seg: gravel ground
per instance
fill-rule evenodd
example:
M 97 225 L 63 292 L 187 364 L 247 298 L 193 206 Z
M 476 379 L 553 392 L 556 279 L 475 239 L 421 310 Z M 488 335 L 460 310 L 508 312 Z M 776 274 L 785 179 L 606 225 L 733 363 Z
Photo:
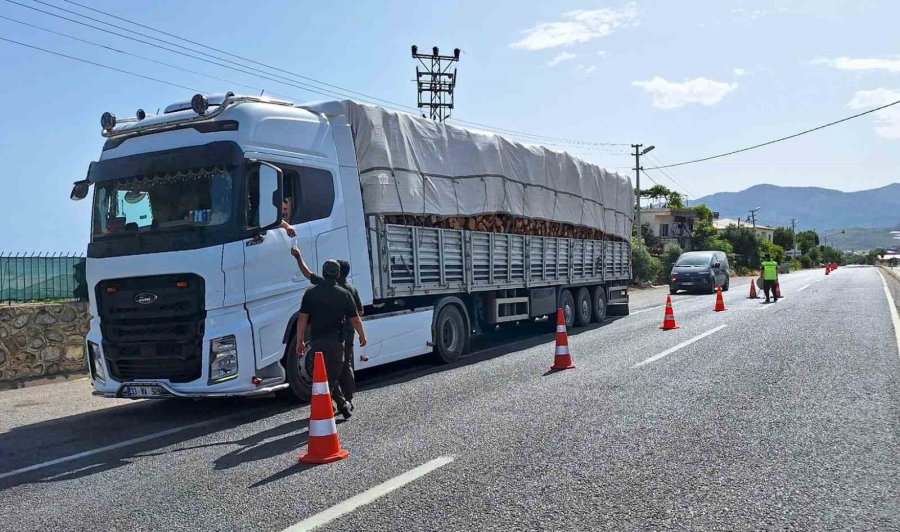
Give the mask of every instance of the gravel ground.
M 577 369 L 547 375 L 552 356 L 552 335 L 510 332 L 503 347 L 485 343 L 482 351 L 456 365 L 437 367 L 415 360 L 366 374 L 353 419 L 339 425 L 340 440 L 352 452 L 349 460 L 313 468 L 295 463 L 305 443 L 308 411 L 271 401 L 136 402 L 108 408 L 88 403 L 84 381 L 0 393 L 0 415 L 5 417 L 14 404 L 22 404 L 0 435 L 0 473 L 190 423 L 207 423 L 174 434 L 0 480 L 0 530 L 66 529 L 279 530 L 434 458 L 450 455 L 455 461 L 325 526 L 322 530 L 619 530 L 900 529 L 900 360 L 881 279 L 874 268 L 842 268 L 826 278 L 821 269 L 791 274 L 781 284 L 786 299 L 770 306 L 746 298 L 746 280 L 726 294 L 727 312 L 711 312 L 714 296 L 676 295 L 677 331 L 659 331 L 666 291 L 642 290 L 632 295 L 632 315 L 570 337 Z M 643 367 L 633 365 L 721 325 L 726 327 Z M 44 387 L 71 392 L 70 404 L 53 406 L 58 397 L 37 396 Z M 890 284 L 900 296 L 900 280 Z

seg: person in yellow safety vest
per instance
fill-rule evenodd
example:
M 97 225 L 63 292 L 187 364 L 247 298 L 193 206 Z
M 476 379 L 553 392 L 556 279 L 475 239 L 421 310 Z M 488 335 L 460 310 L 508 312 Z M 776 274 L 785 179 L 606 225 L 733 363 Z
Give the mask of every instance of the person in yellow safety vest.
M 770 255 L 766 255 L 765 259 L 761 264 L 762 268 L 763 286 L 766 298 L 764 303 L 770 303 L 770 292 L 776 303 L 778 299 L 776 288 L 778 280 L 778 263 L 772 260 Z

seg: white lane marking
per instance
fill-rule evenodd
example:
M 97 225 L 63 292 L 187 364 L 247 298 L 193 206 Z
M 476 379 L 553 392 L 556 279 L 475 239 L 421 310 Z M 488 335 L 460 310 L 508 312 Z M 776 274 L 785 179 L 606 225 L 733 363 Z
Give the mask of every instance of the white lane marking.
M 800 292 L 810 287 L 811 285 L 812 284 L 808 284 L 798 289 L 797 292 Z
M 434 459 L 411 470 L 371 488 L 324 511 L 314 515 L 284 530 L 284 532 L 303 532 L 311 530 L 328 523 L 364 505 L 369 504 L 381 497 L 435 470 L 452 462 L 455 458 L 451 456 L 445 456 Z
M 725 323 L 701 334 L 677 345 L 671 348 L 634 365 L 633 369 L 653 362 L 671 354 L 681 349 L 717 332 L 725 328 Z
M 884 292 L 888 302 L 894 330 L 895 334 L 895 339 L 898 349 L 898 355 L 900 355 L 900 317 L 896 308 L 896 305 L 888 287 L 886 279 L 883 274 L 879 270 L 879 274 L 882 280 Z
M 235 413 L 235 414 L 218 417 L 207 421 L 195 423 L 147 435 L 102 447 L 78 453 L 7 472 L 0 473 L 0 479 L 6 478 L 28 472 L 37 470 L 109 451 L 129 446 L 178 433 L 184 431 L 211 425 L 246 413 Z

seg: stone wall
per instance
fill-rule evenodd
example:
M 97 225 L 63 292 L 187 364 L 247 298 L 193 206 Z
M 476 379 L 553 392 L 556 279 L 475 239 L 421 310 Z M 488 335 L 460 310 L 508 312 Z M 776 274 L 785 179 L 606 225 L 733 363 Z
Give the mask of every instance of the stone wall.
M 84 371 L 86 367 L 85 350 L 85 335 L 88 331 L 90 317 L 87 302 L 71 302 L 73 303 L 23 304 L 0 307 L 0 381 L 11 381 Z

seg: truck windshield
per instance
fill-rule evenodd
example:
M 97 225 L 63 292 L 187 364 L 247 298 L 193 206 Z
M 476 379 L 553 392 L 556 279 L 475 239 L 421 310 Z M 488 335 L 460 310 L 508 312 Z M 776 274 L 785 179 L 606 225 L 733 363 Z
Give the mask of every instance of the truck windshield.
M 96 183 L 94 195 L 93 239 L 99 239 L 118 234 L 167 232 L 221 225 L 229 221 L 232 211 L 233 185 L 233 175 L 227 168 L 212 167 Z

